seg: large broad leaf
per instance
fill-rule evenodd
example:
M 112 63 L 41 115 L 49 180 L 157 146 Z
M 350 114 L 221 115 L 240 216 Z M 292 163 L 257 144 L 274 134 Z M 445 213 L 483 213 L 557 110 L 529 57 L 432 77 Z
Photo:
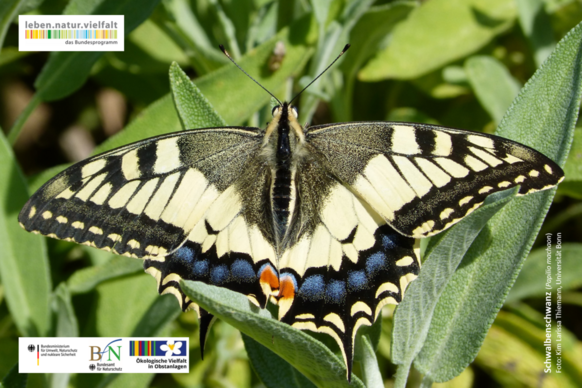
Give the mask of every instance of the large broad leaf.
M 405 380 L 412 362 L 421 350 L 425 341 L 437 303 L 447 284 L 450 280 L 466 252 L 489 220 L 504 206 L 513 198 L 518 190 L 514 189 L 494 194 L 486 199 L 484 206 L 452 228 L 431 239 L 430 245 L 425 252 L 425 262 L 418 279 L 411 284 L 406 292 L 406 296 L 395 312 L 392 346 L 392 361 L 397 364 L 401 364 L 398 369 L 397 379 L 399 385 Z
M 46 252 L 44 238 L 25 232 L 19 225 L 17 217 L 28 196 L 26 182 L 19 168 L 11 148 L 1 130 L 0 132 L 0 276 L 11 315 L 21 335 L 26 336 L 44 336 L 48 335 L 50 324 L 50 293 L 52 289 Z
M 432 322 L 425 343 L 414 364 L 425 376 L 427 381 L 446 381 L 459 374 L 475 357 L 487 332 L 516 277 L 529 251 L 553 197 L 555 189 L 517 198 L 493 217 L 488 226 L 476 239 L 460 266 L 451 279 L 437 304 Z M 578 25 L 560 43 L 554 52 L 523 89 L 500 124 L 497 134 L 517 141 L 537 149 L 563 166 L 568 154 L 579 109 L 582 77 L 582 25 Z
M 359 73 L 359 78 L 364 81 L 376 81 L 389 78 L 412 79 L 430 72 L 480 49 L 498 34 L 511 26 L 516 15 L 516 9 L 514 0 L 430 0 L 411 13 L 408 19 L 396 27 L 388 47 L 377 54 Z
M 334 354 L 323 344 L 309 335 L 286 324 L 273 319 L 268 311 L 260 309 L 251 303 L 246 296 L 232 291 L 198 282 L 188 281 L 181 281 L 181 288 L 189 297 L 207 311 L 238 329 L 243 333 L 277 354 L 319 387 L 364 387 L 363 383 L 353 375 L 350 384 L 346 378 L 346 368 L 342 359 Z

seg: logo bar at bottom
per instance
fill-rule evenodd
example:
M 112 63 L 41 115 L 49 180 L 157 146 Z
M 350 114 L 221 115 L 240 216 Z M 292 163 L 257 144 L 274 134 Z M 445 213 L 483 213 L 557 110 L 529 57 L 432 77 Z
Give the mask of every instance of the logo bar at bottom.
M 19 337 L 19 373 L 189 373 L 189 341 L 188 337 L 170 338 L 130 338 L 126 337 L 118 338 L 93 337 L 89 338 L 45 337 Z

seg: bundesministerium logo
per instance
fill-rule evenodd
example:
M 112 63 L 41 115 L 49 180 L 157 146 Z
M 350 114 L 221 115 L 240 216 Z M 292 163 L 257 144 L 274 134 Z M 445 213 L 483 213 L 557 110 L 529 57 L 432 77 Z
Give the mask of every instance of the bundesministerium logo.
M 121 338 L 113 341 L 106 345 L 102 352 L 100 346 L 90 346 L 91 357 L 89 361 L 101 361 L 104 354 L 107 353 L 107 360 L 108 362 L 112 361 L 112 355 L 120 362 L 121 350 L 121 345 L 114 346 L 117 348 L 117 352 L 114 347 L 110 345 L 116 342 L 121 341 Z

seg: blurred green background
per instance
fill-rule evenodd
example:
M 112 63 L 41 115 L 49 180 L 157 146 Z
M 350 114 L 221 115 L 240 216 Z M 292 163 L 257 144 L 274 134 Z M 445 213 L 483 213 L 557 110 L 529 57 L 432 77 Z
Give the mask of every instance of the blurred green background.
M 0 124 L 14 151 L 2 163 L 0 174 L 12 174 L 0 191 L 2 224 L 13 218 L 30 193 L 67 164 L 84 159 L 96 151 L 182 128 L 171 101 L 168 70 L 175 60 L 194 81 L 228 125 L 264 126 L 270 115 L 270 97 L 234 68 L 217 48 L 223 43 L 232 56 L 281 99 L 289 99 L 330 63 L 348 41 L 353 46 L 346 55 L 301 97 L 299 107 L 301 122 L 319 124 L 344 121 L 385 120 L 421 122 L 492 133 L 516 95 L 565 34 L 582 20 L 582 0 L 430 0 L 426 1 L 270 0 L 44 0 L 1 0 L 0 9 Z M 60 241 L 29 235 L 20 230 L 0 235 L 0 260 L 8 264 L 8 256 L 19 244 L 30 246 L 18 271 L 25 271 L 21 299 L 22 311 L 9 310 L 4 285 L 0 287 L 0 379 L 16 364 L 18 336 L 53 335 L 107 336 L 166 335 L 190 337 L 191 373 L 170 375 L 120 375 L 113 378 L 100 375 L 29 375 L 28 386 L 75 387 L 259 387 L 263 385 L 251 368 L 239 332 L 218 321 L 209 336 L 205 359 L 201 362 L 195 313 L 180 314 L 174 296 L 157 296 L 154 279 L 143 273 L 139 261 Z M 563 284 L 565 369 L 563 378 L 543 374 L 545 239 L 537 242 L 474 362 L 457 378 L 439 387 L 582 387 L 582 195 L 582 128 L 578 128 L 565 170 L 567 179 L 562 183 L 540 234 L 562 232 L 564 280 Z M 125 14 L 126 33 L 125 52 L 60 54 L 18 52 L 18 14 Z M 389 360 L 393 307 L 385 308 L 378 357 L 386 388 L 391 386 L 395 367 Z M 34 328 L 22 324 L 28 308 Z M 1 275 L 4 284 L 11 275 L 5 264 Z M 419 376 L 413 372 L 408 386 L 416 386 Z

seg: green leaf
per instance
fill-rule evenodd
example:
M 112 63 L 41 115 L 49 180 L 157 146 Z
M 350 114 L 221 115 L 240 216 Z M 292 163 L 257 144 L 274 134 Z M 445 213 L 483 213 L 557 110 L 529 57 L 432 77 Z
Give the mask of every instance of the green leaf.
M 174 104 L 181 120 L 183 129 L 193 129 L 209 127 L 219 127 L 227 125 L 220 115 L 219 115 L 198 88 L 187 76 L 177 63 L 173 62 L 170 68 L 170 82 Z
M 356 347 L 357 357 L 360 363 L 362 374 L 362 378 L 363 382 L 367 388 L 377 387 L 378 388 L 384 387 L 382 376 L 379 369 L 374 347 L 371 339 L 366 335 L 357 334 L 356 337 Z
M 412 1 L 400 1 L 395 3 L 385 4 L 381 6 L 371 7 L 357 22 L 350 33 L 350 41 L 351 47 L 348 55 L 346 55 L 341 65 L 342 69 L 348 74 L 348 79 L 353 79 L 355 74 L 367 60 L 373 56 L 381 47 L 382 41 L 392 32 L 396 25 L 403 20 L 417 7 L 417 3 Z
M 492 40 L 495 36 L 511 27 L 516 15 L 516 9 L 514 0 L 433 0 L 424 3 L 410 14 L 409 18 L 396 27 L 389 46 L 377 54 L 359 73 L 359 80 L 371 82 L 389 78 L 404 79 L 412 79 L 428 73 L 478 50 Z
M 7 305 L 13 320 L 22 336 L 47 336 L 50 326 L 50 309 L 49 300 L 52 286 L 50 278 L 44 238 L 25 232 L 19 225 L 17 217 L 28 196 L 26 182 L 19 168 L 11 148 L 1 130 L 0 133 L 0 276 L 6 297 Z
M 416 7 L 416 2 L 398 2 L 370 8 L 358 21 L 351 30 L 349 40 L 351 44 L 350 50 L 344 57 L 340 67 L 346 72 L 344 92 L 336 94 L 333 103 L 340 104 L 333 110 L 337 113 L 335 118 L 339 121 L 349 121 L 353 119 L 351 110 L 353 109 L 354 87 L 356 80 L 356 75 L 364 63 L 371 57 L 378 52 L 382 43 L 398 23 L 407 17 L 412 10 Z
M 28 374 L 18 374 L 18 365 L 17 363 L 3 379 L 0 385 L 0 388 L 24 388 L 27 386 Z
M 147 109 L 120 132 L 105 141 L 95 148 L 93 153 L 97 154 L 134 142 L 148 138 L 168 133 L 177 132 L 181 130 L 181 125 L 170 95 L 169 94 L 149 105 Z
M 328 18 L 328 13 L 333 0 L 312 0 L 311 3 L 313 10 L 314 15 L 320 27 L 321 31 L 324 31 L 325 25 Z
M 113 377 L 111 382 L 103 387 L 110 388 L 144 388 L 149 387 L 151 382 L 156 375 L 152 373 L 141 373 L 137 374 L 126 374 L 108 375 Z
M 578 387 L 582 377 L 582 362 L 580 358 L 578 349 L 579 343 L 575 335 L 562 325 L 559 340 L 557 336 L 556 326 L 553 322 L 552 335 L 552 373 L 544 373 L 546 352 L 544 341 L 546 340 L 546 322 L 543 314 L 525 304 L 520 304 L 508 311 L 500 311 L 483 344 L 482 348 L 475 361 L 478 366 L 488 371 L 493 378 L 506 386 L 534 386 L 540 375 L 545 374 L 544 383 L 556 387 Z M 558 347 L 561 354 L 561 373 L 556 373 L 555 364 Z M 507 365 L 512 365 L 511 369 L 507 369 Z
M 96 286 L 105 281 L 126 275 L 128 275 L 143 271 L 143 265 L 140 261 L 130 258 L 119 256 L 115 256 L 103 265 L 86 268 L 76 271 L 67 281 L 68 288 L 72 294 L 84 293 L 93 290 Z
M 171 0 L 161 2 L 165 15 L 161 12 L 154 13 L 153 20 L 161 28 L 176 42 L 189 57 L 191 63 L 198 75 L 205 75 L 229 62 L 227 58 L 218 50 L 218 47 L 214 47 L 208 35 L 197 18 L 189 1 L 185 0 Z
M 465 63 L 465 69 L 468 80 L 481 104 L 495 122 L 499 123 L 521 88 L 519 84 L 512 76 L 504 65 L 499 61 L 493 57 L 487 56 L 471 56 Z
M 373 4 L 374 0 L 365 0 L 363 1 L 351 1 L 346 4 L 340 17 L 336 20 L 334 20 L 324 29 L 320 23 L 319 34 L 315 54 L 313 58 L 307 75 L 301 78 L 299 83 L 302 88 L 324 72 L 330 65 L 344 47 L 347 42 L 352 29 L 358 21 Z M 335 71 L 333 70 L 324 75 L 319 81 L 312 84 L 303 97 L 300 102 L 299 117 L 299 122 L 306 122 L 310 121 L 318 105 L 321 98 L 328 100 L 330 95 L 338 93 L 341 89 L 341 84 L 337 85 L 333 80 L 332 76 Z
M 252 338 L 242 333 L 243 341 L 249 358 L 255 371 L 265 385 L 269 388 L 313 388 L 316 386 L 290 364 L 275 353 Z
M 462 264 L 453 276 L 439 300 L 425 344 L 414 364 L 418 370 L 434 381 L 446 381 L 459 374 L 475 357 L 488 330 L 514 281 L 533 242 L 553 197 L 554 189 L 515 199 L 492 218 L 487 229 L 477 237 Z M 581 61 L 582 25 L 578 25 L 560 43 L 552 55 L 525 86 L 500 124 L 497 134 L 530 146 L 540 151 L 560 164 L 564 165 L 571 141 L 579 107 L 582 76 Z
M 577 128 L 575 131 L 572 147 L 569 154 L 564 168 L 565 176 L 563 183 L 558 187 L 558 192 L 578 199 L 582 199 L 582 128 Z
M 55 313 L 56 320 L 55 335 L 57 337 L 75 337 L 79 336 L 79 331 L 77 319 L 72 303 L 71 294 L 66 284 L 67 283 L 60 283 L 57 287 L 53 294 L 53 309 Z
M 150 337 L 161 336 L 170 323 L 179 315 L 181 310 L 174 296 L 170 295 L 158 296 L 153 285 L 156 281 L 148 275 L 144 274 L 115 280 L 102 284 L 97 288 L 99 296 L 97 308 L 95 310 L 97 335 L 107 337 L 118 337 L 122 336 L 133 337 Z M 155 374 L 117 374 L 105 375 L 98 386 L 110 388 L 124 388 L 128 387 L 139 388 L 144 388 L 149 386 Z M 78 380 L 76 386 L 86 386 L 86 381 Z
M 182 64 L 186 64 L 188 60 L 184 53 L 169 36 L 156 25 L 151 19 L 147 19 L 140 25 L 128 36 L 128 40 L 130 40 L 152 58 L 162 63 L 168 63 L 177 62 Z
M 413 361 L 422 349 L 428 332 L 433 320 L 433 315 L 440 297 L 464 256 L 478 235 L 492 217 L 512 200 L 517 192 L 517 188 L 494 194 L 488 197 L 482 207 L 450 229 L 432 238 L 426 250 L 423 266 L 418 279 L 411 283 L 402 302 L 396 309 L 394 316 L 394 327 L 392 335 L 392 362 L 399 364 L 397 375 L 402 380 L 407 374 Z
M 97 336 L 107 337 L 120 336 L 131 336 L 138 326 L 144 316 L 159 297 L 155 286 L 155 280 L 145 273 L 126 277 L 114 279 L 99 285 L 96 289 L 98 294 L 97 305 L 95 309 L 95 323 Z M 123 315 L 118 313 L 123 311 Z
M 259 343 L 277 354 L 308 378 L 318 387 L 365 387 L 356 376 L 352 376 L 351 384 L 347 382 L 346 375 L 347 370 L 344 363 L 325 346 L 314 338 L 286 324 L 273 319 L 267 310 L 260 309 L 250 303 L 247 297 L 239 293 L 198 282 L 188 281 L 181 281 L 181 288 L 193 301 L 217 317 L 233 326 Z
M 163 295 L 156 298 L 147 311 L 144 313 L 131 334 L 132 337 L 150 337 L 160 335 L 163 329 L 178 316 L 182 312 L 176 299 L 173 295 Z
M 526 261 L 516 281 L 507 298 L 506 303 L 515 302 L 530 297 L 544 297 L 547 291 L 546 284 L 547 279 L 546 270 L 548 265 L 546 264 L 547 254 L 546 248 L 540 248 L 531 252 Z M 580 259 L 582 256 L 582 244 L 578 243 L 563 243 L 561 250 L 561 275 L 560 280 L 563 292 L 567 290 L 579 288 L 582 284 L 582 268 L 580 265 Z M 551 285 L 555 287 L 557 279 L 556 276 L 557 272 L 556 235 L 550 235 L 552 248 L 551 252 L 552 256 L 552 272 Z
M 42 3 L 43 0 L 3 0 L 0 4 L 0 49 L 3 48 L 4 39 L 5 39 L 7 31 L 14 19 L 17 15 L 22 14 L 33 8 L 35 8 Z
M 531 47 L 534 52 L 534 58 L 537 66 L 541 65 L 551 53 L 555 47 L 554 34 L 550 18 L 545 9 L 545 2 L 542 0 L 517 0 L 517 5 L 520 25 L 524 34 L 527 38 Z

